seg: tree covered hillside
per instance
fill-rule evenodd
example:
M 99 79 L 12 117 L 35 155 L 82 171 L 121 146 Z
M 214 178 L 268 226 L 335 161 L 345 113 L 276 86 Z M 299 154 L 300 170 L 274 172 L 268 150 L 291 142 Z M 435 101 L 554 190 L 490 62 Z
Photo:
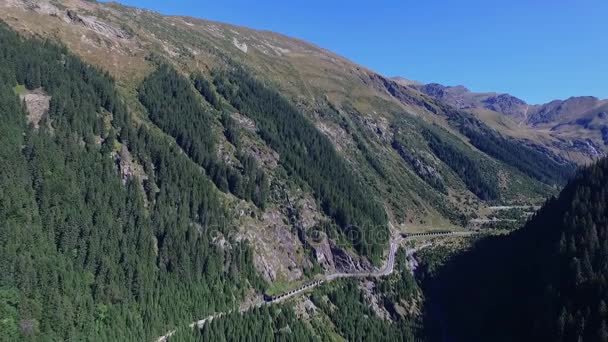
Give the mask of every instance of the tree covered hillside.
M 378 260 L 388 240 L 387 218 L 384 209 L 374 196 L 369 194 L 370 189 L 361 182 L 337 153 L 330 141 L 294 106 L 279 94 L 239 69 L 226 72 L 216 72 L 214 82 L 219 93 L 233 106 L 253 119 L 257 124 L 261 138 L 281 155 L 281 162 L 290 178 L 303 180 L 310 186 L 324 212 L 334 219 L 359 253 Z
M 237 108 L 256 122 L 261 138 L 280 153 L 280 163 L 293 182 L 311 188 L 322 210 L 338 224 L 357 252 L 379 262 L 388 234 L 380 234 L 385 240 L 373 239 L 371 229 L 388 230 L 387 217 L 382 207 L 349 168 L 325 136 L 318 132 L 305 116 L 279 94 L 244 73 L 216 73 L 213 85 L 201 75 L 185 77 L 169 65 L 161 64 L 138 87 L 138 99 L 149 116 L 134 121 L 111 76 L 81 61 L 65 48 L 44 40 L 24 39 L 4 25 L 0 25 L 0 114 L 2 118 L 0 141 L 0 323 L 0 339 L 16 340 L 35 338 L 46 340 L 150 340 L 174 328 L 216 312 L 226 312 L 238 306 L 253 289 L 260 293 L 266 285 L 254 268 L 253 251 L 245 240 L 237 239 L 228 202 L 236 197 L 251 202 L 263 211 L 270 187 L 266 173 L 240 143 L 240 129 L 224 108 Z M 215 128 L 221 125 L 227 141 L 235 147 L 237 163 L 229 163 L 217 156 L 219 136 Z M 49 109 L 35 115 L 18 96 L 35 94 L 49 101 Z
M 5 26 L 0 25 L 0 36 L 0 213 L 0 339 L 10 341 L 23 339 L 60 340 L 148 340 L 165 332 L 167 328 L 213 312 L 235 307 L 247 289 L 262 286 L 251 261 L 251 251 L 244 243 L 231 241 L 228 217 L 217 190 L 199 168 L 164 137 L 144 125 L 136 128 L 128 117 L 127 109 L 115 90 L 114 83 L 108 75 L 82 62 L 63 48 L 47 42 L 21 38 Z M 51 97 L 48 113 L 42 116 L 37 128 L 26 122 L 26 110 L 15 93 L 16 89 L 43 92 Z M 135 162 L 141 165 L 146 177 L 120 176 L 118 150 L 129 150 Z M 222 248 L 211 241 L 219 236 L 225 236 L 232 249 Z
M 504 204 L 538 204 L 548 195 L 556 193 L 573 171 L 572 164 L 554 154 L 554 150 L 522 136 L 510 137 L 479 119 L 315 45 L 276 33 L 189 17 L 169 16 L 112 2 L 49 0 L 12 0 L 1 4 L 0 18 L 18 32 L 61 42 L 73 53 L 115 77 L 122 95 L 139 120 L 178 145 L 181 151 L 202 168 L 217 188 L 229 198 L 235 197 L 255 204 L 251 209 L 259 214 L 275 210 L 283 205 L 279 192 L 299 193 L 309 201 L 313 198 L 315 215 L 332 221 L 332 235 L 351 242 L 347 249 L 377 261 L 387 241 L 364 238 L 372 229 L 386 236 L 389 218 L 398 229 L 413 225 L 425 230 L 430 222 L 441 227 L 463 226 L 477 218 L 483 207 Z M 268 223 L 259 215 L 252 218 L 258 228 Z
M 608 341 L 608 214 L 608 159 L 603 159 L 579 172 L 558 197 L 548 201 L 524 228 L 505 237 L 497 237 L 481 241 L 470 251 L 456 257 L 441 270 L 434 281 L 436 290 L 431 299 L 439 306 L 431 316 L 429 329 L 439 331 L 438 322 L 444 321 L 445 337 L 459 341 Z

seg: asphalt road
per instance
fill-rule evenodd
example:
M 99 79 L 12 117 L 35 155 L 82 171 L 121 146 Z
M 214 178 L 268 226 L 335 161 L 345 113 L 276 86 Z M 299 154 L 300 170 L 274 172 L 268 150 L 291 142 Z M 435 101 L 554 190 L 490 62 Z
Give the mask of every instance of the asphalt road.
M 456 232 L 446 231 L 444 232 L 435 232 L 423 233 L 403 234 L 396 237 L 391 240 L 389 249 L 388 260 L 385 266 L 377 271 L 369 272 L 337 273 L 326 274 L 323 278 L 306 284 L 298 288 L 274 297 L 272 300 L 256 302 L 245 308 L 241 308 L 239 312 L 245 312 L 264 305 L 270 305 L 284 301 L 327 282 L 342 278 L 356 278 L 379 277 L 388 276 L 394 272 L 395 260 L 396 253 L 401 244 L 405 241 L 421 237 L 456 235 L 471 235 L 475 232 Z M 190 328 L 198 327 L 199 329 L 203 327 L 205 323 L 222 316 L 228 313 L 220 312 L 197 321 L 190 324 Z M 158 338 L 155 342 L 164 342 L 176 332 L 173 330 Z

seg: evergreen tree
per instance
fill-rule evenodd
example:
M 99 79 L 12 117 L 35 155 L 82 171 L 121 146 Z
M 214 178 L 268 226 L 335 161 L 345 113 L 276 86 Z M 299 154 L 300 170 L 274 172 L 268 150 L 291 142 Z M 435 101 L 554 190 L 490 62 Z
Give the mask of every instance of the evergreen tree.
M 71 340 L 134 341 L 151 340 L 172 328 L 213 312 L 233 308 L 250 288 L 261 288 L 265 285 L 254 270 L 251 248 L 244 242 L 235 242 L 225 208 L 215 187 L 193 162 L 163 135 L 145 125 L 135 127 L 110 75 L 84 63 L 61 47 L 33 39 L 23 39 L 5 25 L 0 24 L 0 187 L 0 321 L 1 340 Z M 37 129 L 26 125 L 24 107 L 12 89 L 19 82 L 31 89 L 39 87 L 52 98 L 44 124 Z M 117 165 L 118 148 L 128 148 L 136 162 L 142 165 L 148 178 L 142 187 L 136 177 L 121 178 Z M 221 249 L 212 240 L 220 233 L 233 249 Z
M 605 158 L 579 172 L 562 191 L 558 198 L 550 199 L 524 227 L 504 237 L 495 237 L 482 240 L 470 251 L 456 257 L 440 270 L 434 284 L 451 284 L 442 291 L 433 291 L 432 300 L 440 301 L 444 311 L 447 332 L 456 340 L 469 341 L 506 340 L 529 341 L 599 341 L 606 337 L 606 302 L 608 298 L 608 238 L 608 159 Z M 438 331 L 433 324 L 428 329 Z
M 217 90 L 232 106 L 255 121 L 259 134 L 263 140 L 281 155 L 281 164 L 286 169 L 289 176 L 300 179 L 309 185 L 325 213 L 334 219 L 351 241 L 359 253 L 377 260 L 385 247 L 387 234 L 372 234 L 376 230 L 387 230 L 387 217 L 380 203 L 368 195 L 370 191 L 357 178 L 324 135 L 319 132 L 305 116 L 288 101 L 273 90 L 251 77 L 241 69 L 215 72 L 214 83 Z M 374 238 L 379 236 L 385 237 L 385 240 Z

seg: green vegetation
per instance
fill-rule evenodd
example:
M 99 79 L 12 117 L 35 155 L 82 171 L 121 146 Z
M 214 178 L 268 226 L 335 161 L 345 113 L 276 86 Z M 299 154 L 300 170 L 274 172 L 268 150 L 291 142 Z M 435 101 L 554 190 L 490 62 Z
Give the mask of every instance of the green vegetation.
M 443 306 L 444 324 L 443 328 L 452 339 L 466 341 L 510 340 L 525 341 L 608 341 L 608 312 L 605 305 L 608 300 L 608 246 L 607 242 L 608 226 L 608 203 L 605 199 L 608 193 L 608 159 L 604 159 L 578 173 L 557 198 L 549 200 L 524 227 L 506 236 L 486 239 L 477 243 L 472 250 L 455 257 L 439 269 L 433 283 L 451 285 L 433 293 L 434 299 Z
M 236 313 L 232 313 L 211 322 L 203 327 L 197 340 L 202 341 L 290 341 L 296 342 L 303 341 L 321 341 L 321 339 L 315 335 L 308 325 L 296 317 L 293 308 L 288 305 L 280 305 L 282 306 L 263 307 L 244 314 Z
M 474 159 L 462 148 L 444 139 L 438 127 L 432 127 L 423 131 L 423 135 L 427 141 L 429 146 L 436 156 L 449 166 L 464 182 L 469 190 L 483 200 L 493 200 L 499 198 L 499 192 L 496 174 L 489 175 L 482 169 L 479 161 Z
M 386 321 L 378 317 L 370 307 L 361 291 L 357 286 L 356 280 L 345 280 L 331 286 L 325 286 L 314 292 L 311 298 L 314 304 L 322 310 L 330 319 L 335 326 L 338 334 L 349 341 L 414 341 L 413 325 L 403 317 L 394 322 Z
M 387 178 L 387 173 L 379 159 L 377 155 L 372 152 L 369 147 L 370 143 L 362 134 L 357 134 L 356 132 L 352 132 L 352 136 L 355 143 L 358 149 L 364 156 L 365 160 L 378 175 L 383 179 Z
M 215 318 L 204 325 L 202 329 L 184 329 L 179 331 L 171 337 L 171 341 L 257 341 L 326 341 L 331 340 L 330 332 L 323 329 L 314 328 L 306 322 L 297 317 L 291 303 L 268 306 L 264 306 L 242 313 L 235 312 Z
M 215 152 L 216 140 L 213 134 L 211 113 L 205 111 L 192 90 L 189 82 L 181 76 L 170 65 L 164 64 L 145 79 L 139 90 L 139 99 L 148 111 L 150 119 L 164 131 L 176 139 L 176 141 L 192 159 L 208 170 L 215 167 L 216 161 Z
M 483 222 L 480 226 L 480 228 L 484 230 L 488 229 L 495 230 L 512 230 L 517 229 L 521 227 L 525 221 L 522 221 L 516 220 L 514 221 L 497 221 Z
M 336 152 L 330 142 L 291 104 L 275 91 L 267 87 L 240 70 L 225 72 L 216 72 L 214 82 L 219 93 L 238 110 L 256 121 L 261 138 L 281 155 L 281 163 L 290 177 L 296 177 L 307 183 L 312 189 L 324 212 L 335 220 L 359 253 L 377 259 L 386 245 L 388 234 L 370 234 L 374 230 L 387 230 L 387 217 L 381 205 L 367 191 Z M 373 238 L 382 235 L 384 239 Z
M 386 200 L 393 205 L 392 209 L 394 213 L 407 205 L 415 205 L 418 212 L 428 211 L 427 203 L 431 205 L 433 209 L 438 210 L 430 218 L 434 225 L 439 221 L 434 221 L 433 216 L 437 215 L 447 219 L 453 224 L 460 225 L 466 224 L 466 207 L 458 207 L 449 199 L 448 190 L 461 193 L 467 190 L 465 184 L 451 168 L 434 156 L 422 133 L 430 126 L 418 118 L 403 116 L 394 121 L 391 125 L 395 131 L 390 145 L 400 158 L 392 163 L 391 167 L 385 168 L 390 176 L 385 179 L 387 190 Z M 455 137 L 447 135 L 446 139 L 450 139 L 455 144 L 460 143 Z M 483 165 L 487 164 L 483 159 L 478 157 L 479 164 Z M 420 219 L 420 224 L 429 224 Z M 408 222 L 413 223 L 412 218 Z
M 23 85 L 17 85 L 13 88 L 16 95 L 21 95 L 27 92 L 27 90 L 25 86 Z
M 402 301 L 409 302 L 417 296 L 420 291 L 414 277 L 408 267 L 406 250 L 404 248 L 400 248 L 395 255 L 395 272 L 389 276 L 379 279 L 377 287 L 377 291 L 384 299 L 384 304 L 394 316 L 396 314 L 396 310 L 394 310 L 394 306 Z
M 205 99 L 208 103 L 216 109 L 219 110 L 221 109 L 221 105 L 220 98 L 216 92 L 214 91 L 213 86 L 201 73 L 196 73 L 191 76 L 193 82 L 196 89 Z
M 234 119 L 226 112 L 223 112 L 220 118 L 222 124 L 224 128 L 224 134 L 227 140 L 233 145 L 238 148 L 239 148 L 241 144 L 240 139 L 240 130 Z
M 569 162 L 559 162 L 543 153 L 527 146 L 520 142 L 504 137 L 481 122 L 469 114 L 450 110 L 448 112 L 450 123 L 459 129 L 461 133 L 468 137 L 472 145 L 487 154 L 517 169 L 523 173 L 533 178 L 550 185 L 556 184 L 563 185 L 575 171 L 575 165 Z
M 244 199 L 251 200 L 258 206 L 263 208 L 265 204 L 268 190 L 267 178 L 251 155 L 241 154 L 237 155 L 244 166 L 242 171 L 227 165 L 219 160 L 216 155 L 216 146 L 217 142 L 212 129 L 213 121 L 212 113 L 206 111 L 202 105 L 201 100 L 193 90 L 189 81 L 181 76 L 170 66 L 163 64 L 154 72 L 145 79 L 139 90 L 139 98 L 141 102 L 147 109 L 152 121 L 168 134 L 175 138 L 178 145 L 195 161 L 204 167 L 218 188 L 225 192 L 230 192 Z M 229 141 L 238 147 L 238 140 L 239 132 L 235 129 L 235 125 L 223 115 L 223 121 L 226 126 L 226 134 Z M 215 94 L 208 88 L 201 88 L 201 84 L 207 84 L 201 78 L 195 78 L 196 87 L 203 89 L 204 96 L 218 105 L 217 98 L 209 94 Z
M 394 274 L 380 281 L 375 291 L 376 295 L 381 296 L 381 303 L 391 315 L 392 321 L 382 320 L 369 306 L 368 301 L 358 287 L 358 280 L 342 280 L 335 283 L 324 285 L 314 291 L 310 299 L 320 310 L 313 314 L 309 321 L 304 321 L 296 317 L 293 307 L 289 304 L 266 306 L 244 313 L 233 313 L 216 318 L 194 334 L 198 340 L 205 341 L 253 340 L 258 341 L 321 341 L 334 340 L 338 337 L 351 341 L 414 341 L 418 330 L 418 323 L 410 318 L 399 314 L 395 308 L 398 305 L 408 302 L 419 295 L 419 290 L 413 277 L 407 268 L 405 251 L 399 251 L 397 258 L 397 269 Z M 192 340 L 191 333 L 186 330 L 173 337 L 178 341 Z
M 524 210 L 523 208 L 508 208 L 510 209 L 497 210 L 487 216 L 491 221 L 482 223 L 481 226 L 482 229 L 500 229 L 511 230 L 516 229 L 521 227 L 525 224 L 527 219 L 534 213 L 528 210 Z
M 5 26 L 0 24 L 0 132 L 0 320 L 1 339 L 9 340 L 150 340 L 172 327 L 216 311 L 232 309 L 251 287 L 261 289 L 265 286 L 254 270 L 249 247 L 232 239 L 225 209 L 215 188 L 196 165 L 156 130 L 133 125 L 110 77 L 105 73 L 85 64 L 62 48 L 47 42 L 21 38 Z M 24 110 L 13 88 L 16 84 L 25 84 L 27 88 L 42 87 L 52 98 L 46 124 L 37 129 L 26 126 Z M 114 150 L 117 144 L 126 146 L 148 176 L 147 180 L 129 178 L 123 183 L 118 174 Z M 233 248 L 221 248 L 213 241 L 222 236 Z M 111 114 L 111 126 L 104 122 Z
M 236 236 L 227 206 L 233 200 L 219 191 L 229 193 L 265 209 L 269 195 L 269 176 L 243 143 L 256 134 L 281 157 L 276 177 L 313 194 L 328 218 L 319 222 L 338 245 L 348 239 L 347 248 L 378 262 L 387 243 L 388 223 L 382 202 L 387 202 L 392 215 L 402 221 L 440 217 L 463 223 L 465 218 L 447 195 L 468 188 L 483 200 L 503 199 L 494 180 L 499 171 L 516 170 L 550 184 L 562 184 L 572 168 L 466 119 L 454 117 L 452 121 L 478 149 L 499 160 L 499 164 L 442 130 L 416 123 L 396 137 L 394 147 L 408 164 L 403 167 L 382 138 L 367 133 L 370 126 L 360 113 L 370 108 L 402 116 L 403 107 L 377 106 L 376 90 L 354 91 L 364 105 L 347 116 L 331 106 L 332 114 L 345 133 L 350 165 L 306 117 L 302 110 L 269 86 L 260 82 L 240 69 L 214 73 L 212 82 L 199 73 L 184 77 L 180 72 L 193 69 L 184 58 L 179 61 L 180 71 L 163 63 L 137 86 L 137 95 L 123 98 L 109 74 L 85 63 L 64 48 L 47 41 L 24 39 L 2 24 L 0 28 L 0 261 L 0 340 L 150 341 L 172 329 L 217 312 L 234 312 L 247 294 L 267 287 L 254 268 L 252 248 Z M 485 282 L 498 292 L 510 280 L 541 275 L 544 282 L 533 282 L 529 289 L 516 288 L 530 303 L 521 318 L 560 333 L 563 338 L 605 339 L 605 243 L 605 208 L 594 205 L 605 200 L 605 178 L 576 193 L 576 210 L 560 207 L 568 215 L 545 224 L 564 228 L 559 248 L 546 255 L 558 256 L 560 269 L 571 269 L 574 281 L 542 257 L 515 277 Z M 373 294 L 394 321 L 380 320 L 353 279 L 324 285 L 312 297 L 323 319 L 302 323 L 289 305 L 266 307 L 243 314 L 231 313 L 209 323 L 201 332 L 180 331 L 175 340 L 275 340 L 308 341 L 329 339 L 407 341 L 414 340 L 418 323 L 403 314 L 403 305 L 418 301 L 420 292 L 405 265 L 405 252 L 397 253 L 398 272 L 378 281 Z M 133 25 L 155 32 L 154 45 L 160 40 L 169 42 L 183 58 L 193 57 L 190 46 L 217 65 L 233 64 L 218 39 L 196 36 L 144 11 L 131 23 L 118 26 L 133 34 Z M 17 96 L 39 88 L 51 97 L 49 112 L 44 114 L 39 128 L 26 124 L 26 109 Z M 471 299 L 495 320 L 474 323 L 487 328 L 516 311 L 509 307 L 497 315 L 483 305 L 494 299 L 480 290 L 483 300 Z M 134 83 L 148 67 L 143 57 L 129 56 L 129 65 L 143 67 L 129 74 L 125 93 L 133 94 Z M 255 121 L 257 132 L 244 132 L 232 117 L 233 108 Z M 409 133 L 414 134 L 424 154 L 404 155 Z M 284 64 L 271 71 L 262 63 L 257 70 L 269 70 L 268 79 L 285 79 Z M 309 86 L 296 65 L 288 66 L 303 90 Z M 508 185 L 513 193 L 529 190 L 527 181 Z M 132 121 L 128 108 L 138 108 L 149 115 Z M 303 270 L 305 278 L 321 272 L 318 262 Z M 549 307 L 552 317 L 546 320 L 531 305 Z M 126 161 L 138 166 L 133 175 L 123 174 Z M 316 100 L 327 91 L 321 87 L 310 87 Z M 349 80 L 333 90 L 359 86 Z M 449 263 L 437 278 L 451 276 Z M 300 228 L 296 232 L 303 241 L 309 238 Z M 501 258 L 505 270 L 517 269 Z M 131 161 L 119 156 L 118 150 L 133 157 Z M 537 302 L 538 289 L 549 284 Z M 522 249 L 534 258 L 531 246 Z M 432 165 L 438 173 L 422 170 Z M 594 227 L 583 234 L 580 227 Z M 475 312 L 466 319 L 480 319 Z M 562 293 L 575 299 L 562 300 Z M 109 21 L 123 16 L 106 16 Z
M 266 295 L 273 296 L 285 293 L 292 289 L 296 288 L 303 284 L 300 282 L 291 282 L 283 280 L 275 280 L 264 292 Z
M 397 137 L 392 141 L 392 146 L 399 154 L 406 163 L 415 171 L 417 175 L 429 185 L 436 190 L 443 194 L 447 194 L 447 188 L 440 174 L 430 172 L 428 168 L 425 168 L 424 160 L 418 156 L 415 156 L 412 152 L 408 150 L 404 143 Z
M 532 209 L 526 210 L 522 208 L 515 207 L 513 208 L 504 209 L 495 211 L 489 215 L 489 218 L 492 218 L 508 220 L 524 220 L 533 213 Z

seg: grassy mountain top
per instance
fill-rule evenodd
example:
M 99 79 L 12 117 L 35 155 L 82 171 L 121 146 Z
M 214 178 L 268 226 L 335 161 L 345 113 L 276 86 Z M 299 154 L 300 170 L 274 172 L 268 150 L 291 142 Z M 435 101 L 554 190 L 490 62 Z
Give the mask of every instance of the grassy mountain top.
M 487 124 L 509 136 L 534 142 L 544 146 L 554 152 L 578 163 L 587 163 L 605 155 L 608 144 L 608 100 L 602 100 L 589 96 L 572 97 L 565 100 L 555 100 L 545 104 L 531 105 L 520 99 L 508 94 L 488 93 L 480 93 L 472 92 L 462 86 L 444 86 L 439 84 L 413 85 L 408 85 L 432 97 L 457 108 L 471 112 Z

